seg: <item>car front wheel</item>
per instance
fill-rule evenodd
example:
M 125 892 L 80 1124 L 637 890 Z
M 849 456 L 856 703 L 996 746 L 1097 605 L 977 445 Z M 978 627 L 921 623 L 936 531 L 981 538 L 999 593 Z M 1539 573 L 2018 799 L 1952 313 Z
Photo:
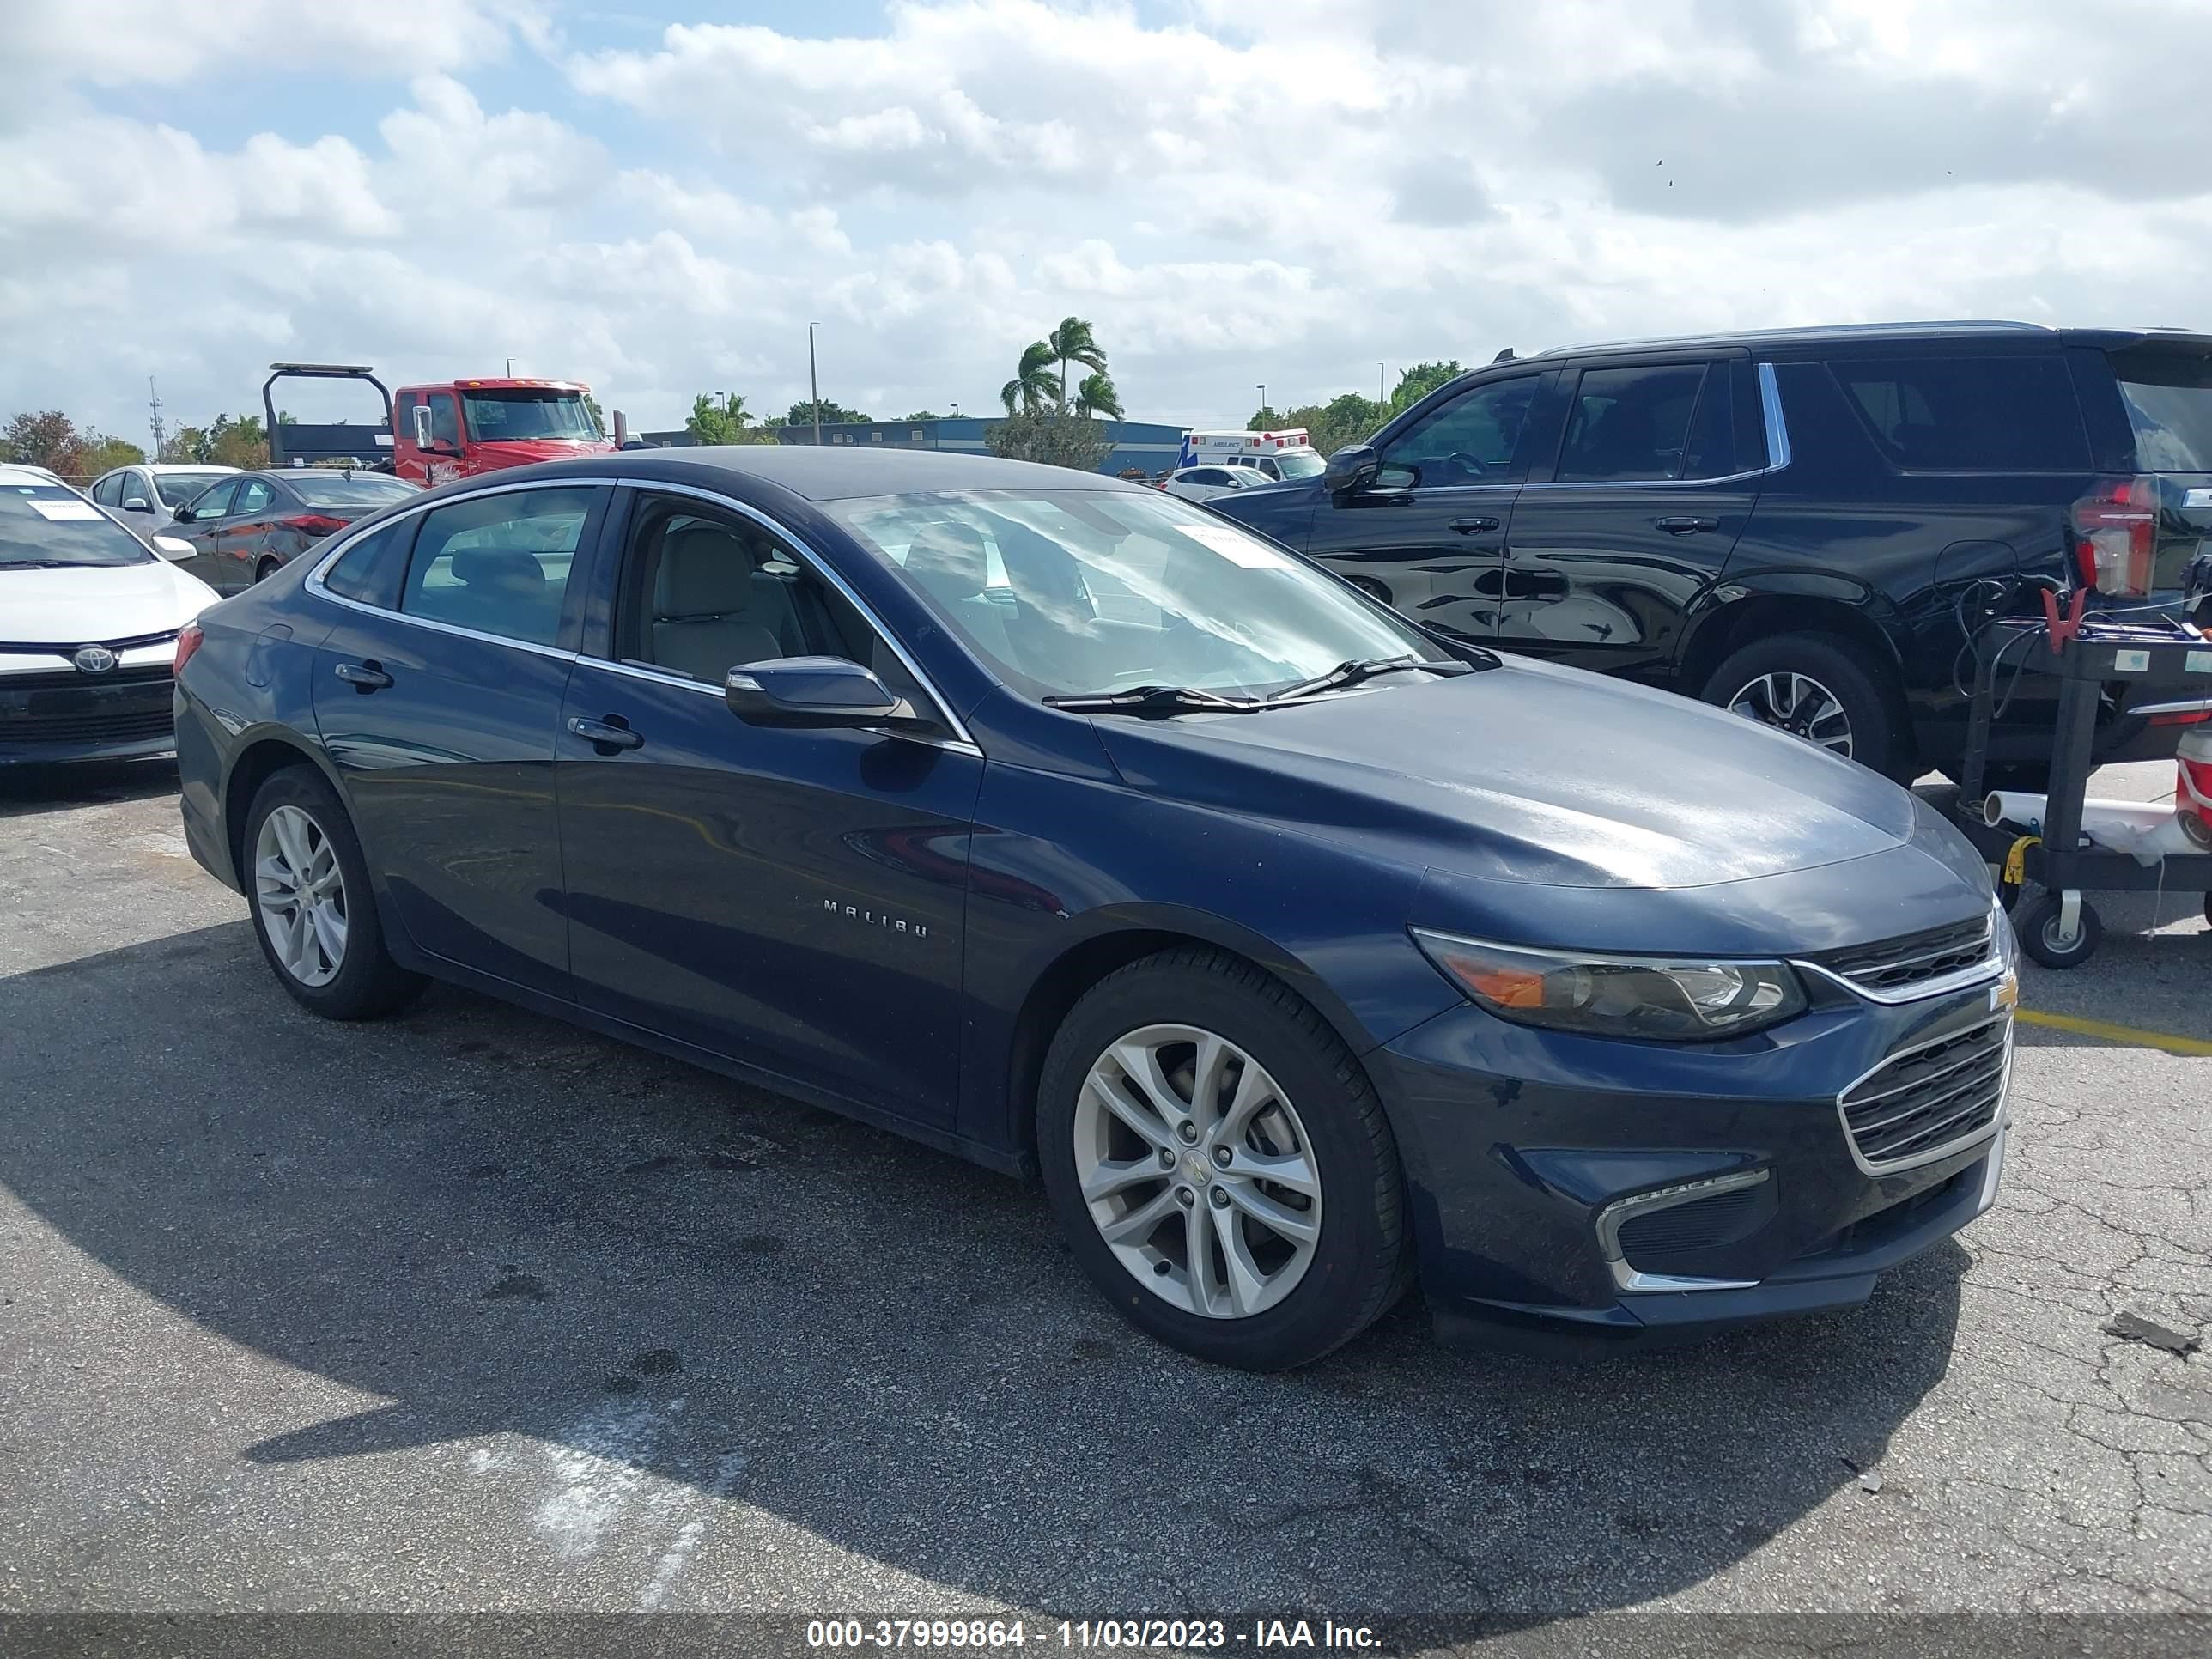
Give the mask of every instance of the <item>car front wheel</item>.
M 1243 960 L 1193 945 L 1145 958 L 1103 979 L 1069 1012 L 1046 1058 L 1037 1105 L 1040 1158 L 1049 1197 L 1074 1254 L 1097 1285 L 1132 1322 L 1177 1348 L 1213 1362 L 1261 1371 L 1290 1368 L 1318 1358 L 1358 1334 L 1390 1306 L 1407 1285 L 1401 1176 L 1395 1142 L 1366 1073 L 1317 1013 L 1286 987 Z
M 327 781 L 305 766 L 289 766 L 262 783 L 250 808 L 244 840 L 246 889 L 261 948 L 282 985 L 301 1005 L 327 1018 L 347 1020 L 371 1018 L 394 1011 L 420 990 L 422 979 L 398 965 L 385 945 L 362 851 L 343 804 Z

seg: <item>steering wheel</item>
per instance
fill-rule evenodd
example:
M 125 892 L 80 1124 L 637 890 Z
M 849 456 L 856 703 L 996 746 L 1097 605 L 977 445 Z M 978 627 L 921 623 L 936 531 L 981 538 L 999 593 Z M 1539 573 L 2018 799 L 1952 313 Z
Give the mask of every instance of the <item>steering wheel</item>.
M 1480 480 L 1486 477 L 1487 471 L 1486 465 L 1474 456 L 1464 452 L 1453 452 L 1446 457 L 1447 461 L 1457 467 L 1470 478 Z

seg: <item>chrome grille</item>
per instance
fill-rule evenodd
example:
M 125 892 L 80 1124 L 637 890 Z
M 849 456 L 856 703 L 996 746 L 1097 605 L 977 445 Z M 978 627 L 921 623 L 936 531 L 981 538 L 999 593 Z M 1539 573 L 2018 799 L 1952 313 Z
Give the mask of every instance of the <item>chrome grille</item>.
M 1937 1042 L 1922 1044 L 1893 1055 L 1855 1084 L 1838 1098 L 1843 1121 L 1859 1162 L 1871 1171 L 1882 1172 L 1923 1163 L 1982 1137 L 1994 1126 L 2002 1109 L 2012 1042 L 2012 1022 L 2008 1012 Z
M 1993 919 L 1987 915 L 1869 945 L 1814 954 L 1805 958 L 1871 995 L 1894 998 L 1916 988 L 1978 966 L 1991 956 Z

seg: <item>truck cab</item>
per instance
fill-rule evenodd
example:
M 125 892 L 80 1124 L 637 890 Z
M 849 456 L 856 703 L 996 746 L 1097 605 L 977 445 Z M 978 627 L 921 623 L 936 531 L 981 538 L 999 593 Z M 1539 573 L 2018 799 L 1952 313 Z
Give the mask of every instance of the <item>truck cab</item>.
M 617 447 L 603 434 L 586 399 L 588 387 L 574 381 L 490 377 L 403 387 L 393 397 L 392 466 L 397 475 L 428 487 L 510 466 L 613 450 Z

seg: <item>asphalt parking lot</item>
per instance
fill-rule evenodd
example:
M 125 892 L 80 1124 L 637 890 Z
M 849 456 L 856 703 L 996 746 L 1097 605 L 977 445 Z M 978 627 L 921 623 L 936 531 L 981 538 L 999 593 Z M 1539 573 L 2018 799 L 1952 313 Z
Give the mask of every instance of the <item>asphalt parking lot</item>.
M 1262 1378 L 1208 1369 L 1141 1340 L 1096 1299 L 1054 1241 L 1042 1194 L 893 1138 L 454 989 L 435 988 L 395 1023 L 340 1028 L 297 1010 L 260 961 L 242 906 L 185 856 L 166 766 L 0 776 L 0 1609 L 636 1610 L 925 1613 L 1417 1615 L 1445 1636 L 1611 1611 L 2212 1611 L 2212 1353 L 2179 1354 L 2105 1330 L 2123 1312 L 2212 1342 L 2212 1048 L 2193 1055 L 2028 1024 L 2015 1069 L 2014 1151 L 1997 1211 L 1888 1279 L 1868 1307 L 1687 1347 L 1579 1364 L 1437 1350 L 1413 1303 L 1351 1350 L 1299 1375 Z M 2069 976 L 2027 969 L 2026 1006 L 2212 1044 L 2212 942 L 2193 896 L 2107 902 L 2102 954 Z M 2166 765 L 2107 773 L 2095 791 L 2151 797 L 2172 787 Z

